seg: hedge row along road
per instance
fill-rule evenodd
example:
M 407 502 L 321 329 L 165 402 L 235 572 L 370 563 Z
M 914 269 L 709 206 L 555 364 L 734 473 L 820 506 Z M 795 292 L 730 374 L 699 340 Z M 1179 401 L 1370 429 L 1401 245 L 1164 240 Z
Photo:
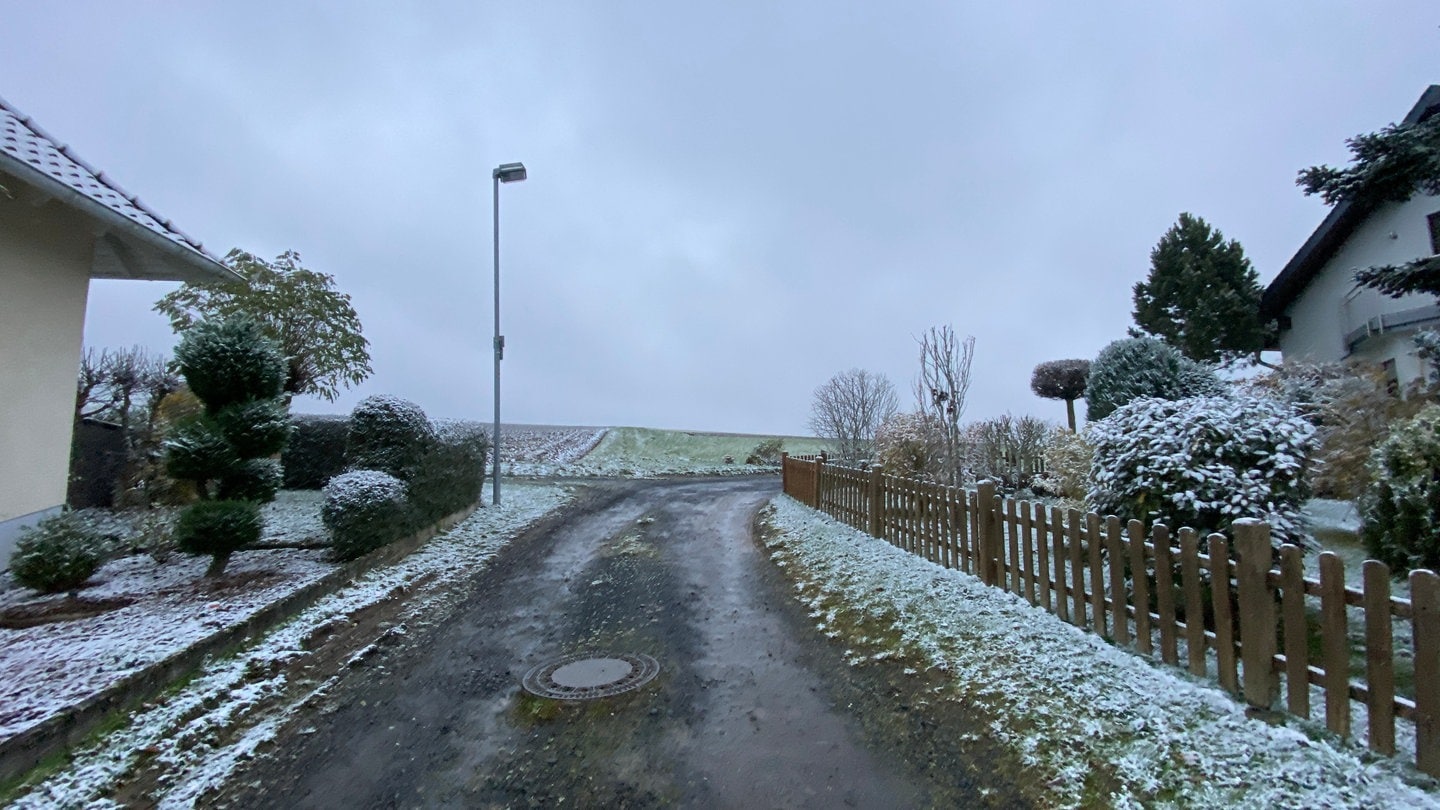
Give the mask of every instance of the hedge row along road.
M 924 708 L 924 681 L 885 663 L 853 667 L 844 663 L 844 644 L 814 630 L 783 574 L 765 556 L 754 535 L 758 509 L 779 490 L 777 478 L 599 483 L 561 518 L 536 526 L 500 553 L 446 618 L 357 655 L 335 657 L 333 666 L 350 670 L 333 688 L 289 718 L 276 736 L 198 802 L 205 806 L 380 807 L 386 806 L 629 807 L 693 806 L 762 807 L 1022 806 L 1003 773 L 1016 773 L 1003 754 L 973 741 L 986 735 L 962 716 Z M 625 694 L 582 703 L 532 698 L 519 684 L 531 666 L 584 651 L 651 655 L 662 668 L 655 681 Z M 383 616 L 365 623 L 384 628 Z M 143 774 L 129 789 L 143 789 Z

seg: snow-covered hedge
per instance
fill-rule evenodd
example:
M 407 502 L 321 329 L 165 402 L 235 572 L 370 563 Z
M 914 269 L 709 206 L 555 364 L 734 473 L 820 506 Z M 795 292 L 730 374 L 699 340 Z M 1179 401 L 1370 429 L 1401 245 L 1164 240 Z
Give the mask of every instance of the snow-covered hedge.
M 1174 400 L 1203 396 L 1218 396 L 1225 393 L 1225 385 L 1208 366 L 1188 359 L 1176 349 L 1157 339 L 1146 337 L 1117 340 L 1106 346 L 1091 365 L 1085 393 L 1087 405 L 1087 420 L 1096 421 L 1104 418 L 1120 407 L 1134 400 L 1147 397 Z
M 307 415 L 292 415 L 293 432 L 282 456 L 286 489 L 319 490 L 334 476 L 344 471 L 346 445 L 350 424 L 348 415 Z
M 1299 509 L 1309 494 L 1305 473 L 1314 427 L 1282 403 L 1264 397 L 1198 397 L 1175 401 L 1151 398 L 1132 401 L 1089 427 L 1088 436 L 1095 449 L 1087 502 L 1092 511 L 1174 527 L 1189 526 L 1200 532 L 1226 531 L 1235 519 L 1250 517 L 1268 520 L 1274 542 L 1301 543 L 1307 539 L 1300 522 Z
M 895 414 L 884 421 L 877 430 L 875 441 L 877 459 L 887 474 L 907 476 L 930 476 L 938 473 L 943 446 L 940 427 L 922 413 L 914 412 Z
M 480 498 L 490 446 L 489 434 L 479 423 L 462 421 L 446 421 L 435 424 L 436 439 L 430 450 L 422 457 L 409 482 L 409 490 L 416 528 L 431 523 L 476 503 Z
M 386 472 L 373 470 L 354 470 L 334 477 L 325 485 L 321 519 L 331 531 L 336 555 L 342 559 L 352 559 L 402 537 L 411 525 L 406 483 Z
M 415 471 L 424 455 L 429 452 L 436 442 L 435 431 L 424 411 L 414 403 L 390 395 L 375 395 L 362 400 L 352 412 L 346 450 L 346 463 L 351 469 L 384 471 L 407 481 Z
M 1440 406 L 1430 404 L 1411 419 L 1395 425 L 1386 439 L 1375 450 L 1370 459 L 1372 482 L 1359 502 L 1364 522 L 1362 536 L 1369 553 L 1389 566 L 1398 576 L 1414 568 L 1440 569 Z

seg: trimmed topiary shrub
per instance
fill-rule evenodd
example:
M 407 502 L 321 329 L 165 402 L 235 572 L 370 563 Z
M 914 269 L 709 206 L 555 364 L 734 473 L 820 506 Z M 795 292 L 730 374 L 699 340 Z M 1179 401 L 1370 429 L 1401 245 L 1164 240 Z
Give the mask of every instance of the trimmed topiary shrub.
M 1309 495 L 1305 474 L 1315 428 L 1285 405 L 1267 397 L 1196 397 L 1177 401 L 1149 398 L 1135 400 L 1090 426 L 1087 434 L 1095 449 L 1087 503 L 1093 511 L 1151 523 L 1160 521 L 1174 530 L 1186 525 L 1202 533 L 1227 531 L 1233 520 L 1249 517 L 1268 521 L 1274 543 L 1308 543 L 1300 521 L 1299 509 Z
M 325 485 L 321 519 L 331 531 L 336 556 L 344 560 L 353 559 L 396 540 L 409 530 L 412 520 L 405 483 L 386 472 L 370 470 L 356 470 L 336 476 Z
M 101 535 L 73 513 L 65 513 L 47 518 L 22 531 L 9 563 L 10 574 L 22 585 L 46 593 L 75 592 L 97 571 L 104 559 L 105 541 Z
M 344 471 L 346 446 L 350 425 L 349 417 L 342 415 L 292 415 L 291 420 L 294 429 L 282 455 L 285 488 L 319 490 L 333 477 Z
M 1210 367 L 1188 359 L 1172 347 L 1155 338 L 1131 338 L 1112 342 L 1103 349 L 1091 365 L 1086 387 L 1087 421 L 1102 420 L 1116 409 L 1134 400 L 1147 397 L 1174 400 L 1206 396 L 1220 396 L 1226 393 L 1226 387 Z
M 377 395 L 362 400 L 352 412 L 346 448 L 346 462 L 351 469 L 383 471 L 407 481 L 414 473 L 424 457 L 436 444 L 435 431 L 422 409 L 413 403 L 393 396 Z
M 259 324 L 249 317 L 233 317 L 228 319 L 203 321 L 186 330 L 174 357 L 190 389 L 204 404 L 207 412 L 215 414 L 228 406 L 249 400 L 275 398 L 281 393 L 288 367 L 280 348 L 265 336 Z
M 1440 569 L 1440 406 L 1430 404 L 1415 416 L 1392 427 L 1390 434 L 1375 450 L 1370 460 L 1372 482 L 1359 501 L 1363 521 L 1362 538 L 1369 553 L 1389 566 L 1397 578 L 1416 568 Z
M 232 553 L 259 540 L 262 528 L 262 519 L 258 503 L 250 500 L 204 500 L 191 505 L 181 512 L 176 522 L 173 537 L 178 547 L 188 553 L 213 557 L 205 576 L 219 576 L 223 571 Z
M 436 443 L 417 466 L 408 486 L 413 518 L 417 527 L 427 525 L 476 503 L 480 498 L 490 444 L 489 437 L 482 425 L 469 422 L 447 422 L 435 425 Z
M 216 322 L 201 322 L 185 332 L 175 354 L 188 385 L 204 405 L 204 412 L 181 425 L 166 443 L 167 468 L 173 476 L 193 481 L 201 501 L 187 508 L 176 525 L 180 548 L 195 553 L 209 553 L 214 558 L 206 576 L 220 576 L 230 555 L 242 545 L 258 539 L 260 530 L 258 503 L 272 500 L 283 479 L 279 462 L 269 457 L 281 452 L 292 430 L 280 394 L 287 372 L 287 361 L 251 318 L 238 317 Z M 249 502 L 248 513 L 235 504 Z

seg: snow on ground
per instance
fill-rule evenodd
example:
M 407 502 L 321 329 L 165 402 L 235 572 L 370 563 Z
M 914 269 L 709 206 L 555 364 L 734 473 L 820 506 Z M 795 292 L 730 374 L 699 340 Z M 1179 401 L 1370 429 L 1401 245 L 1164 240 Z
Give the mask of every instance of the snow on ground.
M 593 450 L 607 433 L 607 429 L 578 428 L 570 429 L 536 429 L 511 428 L 502 430 L 501 449 L 502 474 L 524 476 L 553 476 L 557 470 L 574 465 Z
M 334 570 L 325 550 L 244 550 L 233 555 L 219 584 L 206 583 L 203 575 L 210 559 L 177 554 L 161 565 L 148 555 L 133 555 L 108 562 L 92 580 L 99 584 L 81 590 L 82 600 L 132 599 L 133 604 L 88 618 L 42 624 L 20 629 L 0 629 L 0 738 L 9 737 L 106 688 L 139 669 L 159 661 L 208 636 L 243 622 L 256 612 Z M 64 602 L 64 594 L 36 598 L 34 592 L 16 587 L 0 595 L 0 607 Z
M 760 436 L 621 427 L 604 430 L 589 453 L 571 460 L 515 465 L 514 474 L 545 476 L 649 478 L 676 475 L 737 475 L 778 472 L 778 466 L 747 465 L 743 462 L 756 445 L 768 438 Z M 825 447 L 822 439 L 784 438 L 784 450 L 795 453 L 816 453 Z M 724 462 L 727 456 L 733 460 L 729 463 Z
M 1064 622 L 1016 596 L 986 586 L 970 575 L 942 568 L 839 523 L 784 496 L 778 496 L 771 521 L 781 532 L 769 542 L 774 560 L 785 568 L 822 630 L 835 634 L 837 621 L 881 626 L 873 637 L 849 638 L 851 659 L 900 657 L 950 675 L 941 697 L 965 702 L 993 719 L 989 732 L 1017 752 L 1035 775 L 1032 788 L 1044 803 L 1067 807 L 1079 804 L 1336 808 L 1385 807 L 1440 807 L 1440 798 L 1414 785 L 1435 785 L 1400 759 L 1376 758 L 1355 745 L 1335 741 L 1314 724 L 1293 720 L 1295 727 L 1274 726 L 1245 717 L 1244 708 L 1219 689 L 1175 669 L 1154 664 Z M 1093 795 L 1097 785 L 1114 785 L 1111 795 Z M 1097 780 L 1094 771 L 1108 770 L 1107 778 Z
M 88 748 L 75 751 L 68 766 L 22 796 L 12 805 L 21 808 L 77 807 L 104 808 L 120 806 L 107 797 L 113 784 L 140 756 L 153 757 L 176 768 L 182 775 L 157 789 L 159 807 L 188 807 L 210 787 L 220 784 L 238 763 L 252 755 L 258 745 L 270 739 L 294 709 L 327 690 L 329 682 L 319 684 L 299 701 L 279 706 L 270 705 L 288 684 L 281 663 L 302 654 L 304 640 L 324 625 L 340 621 L 423 580 L 425 584 L 411 615 L 422 617 L 443 614 L 442 606 L 460 598 L 460 584 L 472 578 L 517 532 L 568 501 L 571 493 L 561 486 L 519 482 L 506 485 L 503 505 L 476 510 L 471 517 L 392 566 L 378 569 L 324 598 L 238 655 L 209 663 L 191 682 L 162 702 L 133 714 L 130 723 Z M 221 730 L 243 728 L 237 742 L 218 744 Z M 401 624 L 387 632 L 403 635 L 407 629 Z

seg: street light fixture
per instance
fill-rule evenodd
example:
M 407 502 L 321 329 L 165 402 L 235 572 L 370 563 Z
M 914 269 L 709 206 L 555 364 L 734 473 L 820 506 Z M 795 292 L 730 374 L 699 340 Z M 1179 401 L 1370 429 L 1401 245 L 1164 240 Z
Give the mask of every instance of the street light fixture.
M 500 445 L 501 441 L 500 410 L 500 366 L 503 356 L 504 340 L 500 333 L 500 259 L 499 236 L 499 187 L 501 182 L 508 183 L 522 181 L 527 178 L 526 168 L 521 162 L 502 164 L 492 170 L 493 191 L 494 239 L 494 337 L 493 341 L 494 355 L 494 422 L 492 456 L 493 462 L 493 504 L 498 506 L 501 502 L 500 485 Z

